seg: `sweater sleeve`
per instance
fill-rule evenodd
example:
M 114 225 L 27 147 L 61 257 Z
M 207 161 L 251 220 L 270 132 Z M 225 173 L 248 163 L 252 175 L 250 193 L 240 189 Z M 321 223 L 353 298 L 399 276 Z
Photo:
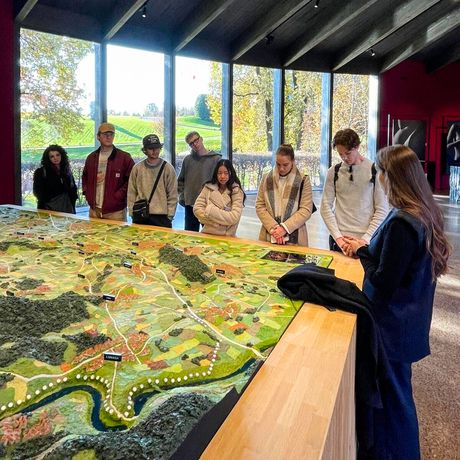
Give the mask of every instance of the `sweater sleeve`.
M 179 198 L 179 203 L 183 206 L 185 205 L 184 196 L 183 197 L 184 192 L 185 174 L 186 167 L 188 155 L 183 160 L 178 178 L 177 179 L 178 194 Z
M 334 180 L 334 169 L 333 167 L 328 170 L 325 182 L 324 184 L 322 198 L 320 208 L 320 212 L 323 219 L 330 234 L 335 240 L 343 235 L 339 228 L 333 209 L 335 199 Z
M 137 189 L 137 178 L 138 168 L 136 167 L 131 170 L 131 173 L 129 177 L 127 195 L 127 199 L 128 211 L 131 216 L 132 216 L 132 211 L 134 202 L 136 201 L 137 197 L 138 190 Z
M 195 202 L 194 206 L 193 207 L 193 211 L 195 215 L 200 222 L 203 225 L 207 223 L 206 215 L 205 211 L 208 203 L 208 194 L 206 186 L 205 185 L 201 191 Z
M 175 214 L 178 199 L 177 184 L 177 180 L 174 168 L 170 165 L 168 165 L 167 173 L 165 177 L 165 186 L 167 194 L 167 213 L 168 217 L 172 220 Z
M 389 224 L 386 230 L 382 247 L 378 260 L 369 253 L 368 245 L 361 247 L 357 252 L 365 272 L 365 276 L 372 284 L 379 293 L 379 297 L 383 299 L 387 299 L 391 298 L 396 289 L 400 287 L 402 280 L 406 274 L 417 250 L 417 236 L 410 224 L 400 219 L 393 219 Z
M 378 177 L 378 175 L 375 179 L 374 192 L 373 190 L 374 209 L 374 213 L 370 222 L 368 228 L 366 232 L 362 237 L 365 241 L 369 242 L 372 236 L 377 229 L 383 221 L 388 213 L 389 208 L 387 196 L 386 195 Z
M 226 209 L 222 209 L 217 206 L 210 200 L 206 208 L 205 213 L 209 221 L 215 222 L 219 224 L 228 226 L 237 224 L 241 217 L 243 205 L 243 194 L 242 189 L 238 187 L 232 194 L 232 204 L 231 209 L 227 210 Z

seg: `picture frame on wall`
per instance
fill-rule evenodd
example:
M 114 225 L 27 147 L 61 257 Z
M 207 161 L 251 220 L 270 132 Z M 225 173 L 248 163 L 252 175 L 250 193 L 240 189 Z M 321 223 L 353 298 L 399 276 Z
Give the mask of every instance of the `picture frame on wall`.
M 415 120 L 393 119 L 392 122 L 392 130 L 391 143 L 392 145 L 401 144 L 409 147 L 415 152 L 420 161 L 424 163 L 426 159 L 426 120 Z
M 460 120 L 448 120 L 447 123 L 446 151 L 447 161 L 447 168 L 449 172 L 450 166 L 460 166 Z

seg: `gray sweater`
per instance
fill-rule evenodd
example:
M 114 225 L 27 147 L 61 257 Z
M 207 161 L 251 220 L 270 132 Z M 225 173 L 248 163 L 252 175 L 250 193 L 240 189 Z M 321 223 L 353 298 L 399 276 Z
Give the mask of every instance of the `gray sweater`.
M 185 156 L 178 179 L 178 183 L 179 203 L 182 205 L 193 206 L 197 198 L 200 193 L 204 183 L 211 181 L 213 172 L 217 163 L 221 159 L 221 155 L 213 151 L 209 151 L 206 155 L 201 156 L 193 151 L 189 155 Z

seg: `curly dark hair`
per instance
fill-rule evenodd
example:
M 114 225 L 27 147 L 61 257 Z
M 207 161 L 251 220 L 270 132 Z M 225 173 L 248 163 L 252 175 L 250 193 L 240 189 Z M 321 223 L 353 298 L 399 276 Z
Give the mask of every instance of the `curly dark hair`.
M 58 151 L 61 155 L 61 160 L 60 167 L 63 172 L 70 173 L 70 165 L 67 152 L 62 146 L 55 144 L 48 146 L 43 153 L 41 161 L 41 165 L 47 168 L 51 168 L 52 164 L 49 157 L 49 153 L 52 151 Z
M 222 159 L 217 162 L 214 170 L 211 181 L 208 183 L 219 184 L 217 175 L 219 168 L 222 166 L 226 167 L 226 168 L 229 173 L 229 178 L 226 186 L 229 191 L 232 192 L 233 186 L 235 183 L 240 187 L 243 192 L 244 197 L 243 200 L 243 204 L 244 204 L 246 197 L 245 193 L 231 161 L 227 159 Z
M 337 131 L 333 138 L 332 145 L 334 149 L 337 145 L 341 145 L 345 147 L 350 150 L 359 146 L 360 144 L 360 139 L 357 133 L 352 129 L 348 128 L 346 129 Z

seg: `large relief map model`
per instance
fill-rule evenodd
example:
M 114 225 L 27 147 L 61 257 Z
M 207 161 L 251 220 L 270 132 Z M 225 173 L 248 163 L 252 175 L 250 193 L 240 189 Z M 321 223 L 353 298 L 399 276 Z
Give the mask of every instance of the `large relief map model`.
M 282 335 L 301 305 L 283 296 L 276 287 L 277 279 L 291 268 L 288 264 L 266 258 L 268 247 L 123 225 L 112 225 L 0 206 L 0 458 L 24 459 L 171 458 L 186 438 L 193 444 L 193 429 L 232 392 L 239 393 Z M 312 255 L 306 259 L 327 267 L 333 257 Z

